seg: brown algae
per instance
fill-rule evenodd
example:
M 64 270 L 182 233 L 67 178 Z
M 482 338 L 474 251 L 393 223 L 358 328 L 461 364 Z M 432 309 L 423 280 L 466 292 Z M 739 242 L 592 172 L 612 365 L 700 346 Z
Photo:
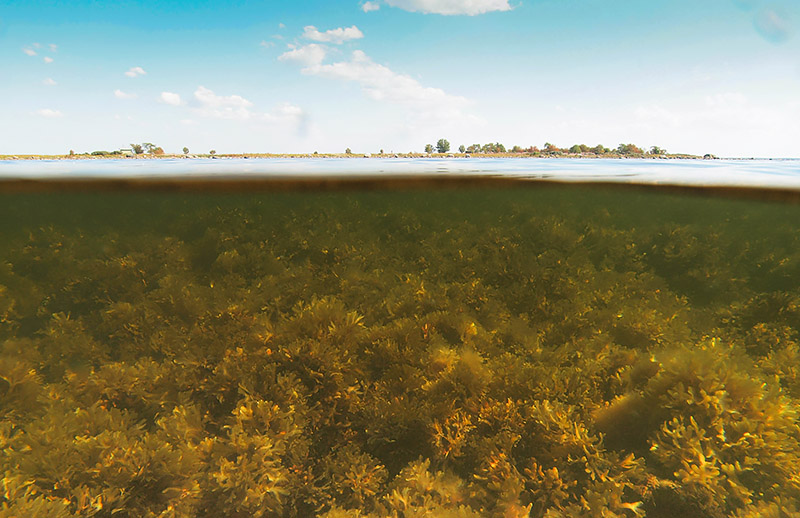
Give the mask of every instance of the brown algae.
M 0 201 L 0 516 L 237 517 L 672 517 L 800 516 L 800 285 L 800 205 L 605 188 L 520 186 L 429 190 L 194 194 L 143 192 L 4 193 Z

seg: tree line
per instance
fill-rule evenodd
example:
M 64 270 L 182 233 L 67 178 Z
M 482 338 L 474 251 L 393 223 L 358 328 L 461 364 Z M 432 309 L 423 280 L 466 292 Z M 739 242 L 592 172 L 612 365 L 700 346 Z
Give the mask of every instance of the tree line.
M 484 144 L 460 145 L 458 149 L 459 153 L 478 153 L 485 154 L 508 153 L 526 153 L 532 155 L 556 156 L 563 155 L 610 155 L 633 156 L 660 156 L 668 154 L 666 150 L 658 146 L 652 146 L 646 151 L 632 143 L 622 143 L 614 149 L 607 148 L 601 144 L 594 146 L 589 146 L 585 144 L 575 144 L 569 147 L 559 147 L 547 141 L 542 148 L 535 146 L 522 147 L 515 144 L 511 149 L 507 149 L 501 142 L 490 143 Z M 445 139 L 439 139 L 436 145 L 429 144 L 425 145 L 425 153 L 447 153 L 450 149 L 450 143 Z

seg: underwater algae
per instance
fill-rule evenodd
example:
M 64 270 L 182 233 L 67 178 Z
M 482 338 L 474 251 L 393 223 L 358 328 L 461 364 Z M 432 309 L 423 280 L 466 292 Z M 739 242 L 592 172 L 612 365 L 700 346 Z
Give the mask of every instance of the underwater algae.
M 800 347 L 800 238 L 798 205 L 617 189 L 530 186 L 517 188 L 263 193 L 4 193 L 0 205 L 0 516 L 243 517 L 635 517 L 800 517 Z

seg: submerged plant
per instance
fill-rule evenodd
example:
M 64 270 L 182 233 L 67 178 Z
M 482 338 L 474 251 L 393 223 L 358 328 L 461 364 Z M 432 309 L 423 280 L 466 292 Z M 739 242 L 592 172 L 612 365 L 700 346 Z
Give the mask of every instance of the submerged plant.
M 561 187 L 544 189 L 204 195 L 78 194 L 54 197 L 3 195 L 0 214 L 0 463 L 3 475 L 0 516 L 324 517 L 701 517 L 796 516 L 800 507 L 798 289 L 792 281 L 800 271 L 796 231 L 781 211 L 721 200 Z

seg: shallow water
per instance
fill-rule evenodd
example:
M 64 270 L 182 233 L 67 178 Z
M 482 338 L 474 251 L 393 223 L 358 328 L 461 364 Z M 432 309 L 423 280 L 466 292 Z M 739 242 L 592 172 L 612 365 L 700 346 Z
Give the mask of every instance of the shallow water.
M 548 516 L 794 516 L 800 508 L 800 346 L 800 204 L 593 185 L 522 183 L 382 190 L 312 190 L 244 192 L 8 192 L 0 195 L 0 458 L 4 474 L 3 511 L 13 516 Z
M 243 178 L 265 178 L 286 177 L 306 179 L 339 177 L 352 178 L 392 177 L 413 178 L 422 176 L 441 175 L 464 177 L 489 176 L 522 179 L 548 179 L 567 182 L 614 182 L 618 183 L 733 186 L 786 189 L 800 189 L 800 160 L 703 160 L 495 158 L 405 159 L 383 158 L 357 159 L 319 158 L 269 159 L 223 159 L 219 159 L 91 160 L 30 160 L 0 161 L 0 181 L 12 178 L 45 179 L 94 178 L 214 178 L 228 177 Z

